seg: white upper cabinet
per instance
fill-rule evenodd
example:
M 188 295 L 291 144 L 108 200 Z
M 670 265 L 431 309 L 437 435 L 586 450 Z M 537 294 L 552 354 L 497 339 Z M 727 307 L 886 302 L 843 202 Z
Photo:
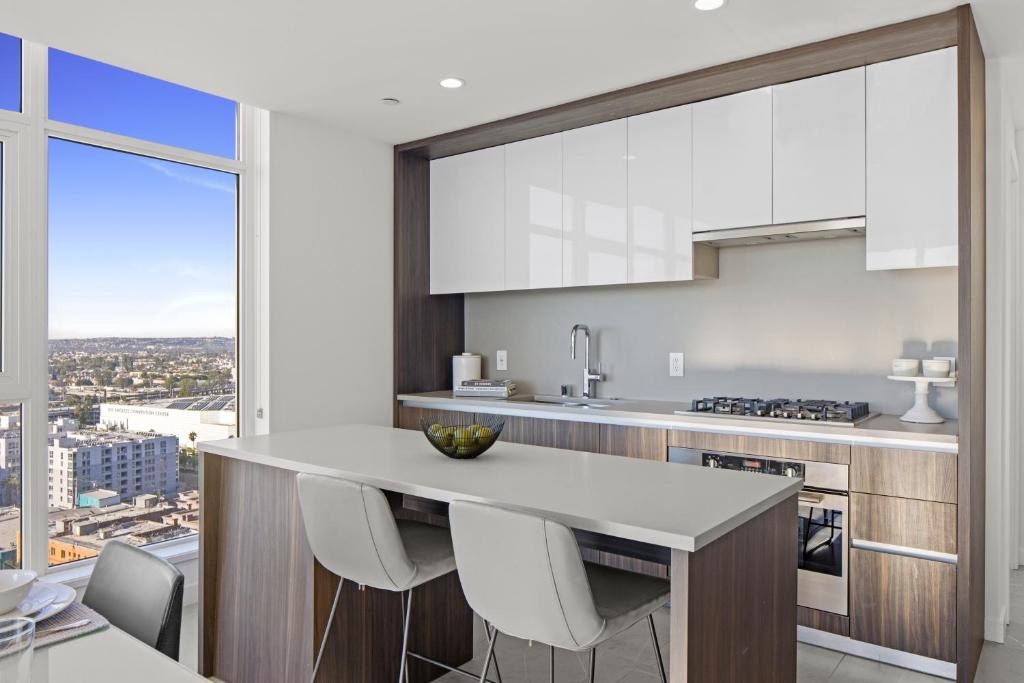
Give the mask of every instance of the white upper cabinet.
M 563 137 L 563 286 L 575 286 L 625 283 L 627 279 L 626 211 L 627 193 L 627 124 L 625 118 L 564 132 Z
M 628 282 L 651 282 L 693 279 L 692 206 L 692 107 L 682 106 L 627 118 L 628 136 Z
M 505 147 L 505 290 L 560 287 L 562 283 L 562 134 L 555 134 L 510 144 Z
M 695 231 L 765 225 L 772 224 L 772 88 L 763 88 L 693 104 L 693 214 Z
M 868 270 L 877 270 L 957 265 L 958 161 L 956 47 L 867 66 L 867 226 L 866 245 Z
M 778 224 L 860 216 L 865 215 L 865 68 L 858 68 L 780 85 L 773 88 L 773 222 Z
M 503 290 L 504 286 L 504 147 L 496 147 L 430 161 L 430 293 L 438 294 Z

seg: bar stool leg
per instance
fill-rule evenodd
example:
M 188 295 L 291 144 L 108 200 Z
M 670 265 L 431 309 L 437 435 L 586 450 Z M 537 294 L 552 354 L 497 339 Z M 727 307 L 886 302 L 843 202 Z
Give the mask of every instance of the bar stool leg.
M 489 671 L 491 662 L 493 658 L 495 641 L 498 634 L 497 628 L 494 628 L 490 635 L 488 647 L 482 671 L 481 672 L 479 680 L 480 683 L 485 683 L 487 674 Z
M 591 648 L 590 667 L 590 683 L 594 683 L 595 679 L 596 671 L 596 648 Z
M 412 589 L 405 592 L 404 598 L 403 623 L 403 636 L 400 669 L 398 683 L 408 682 L 408 638 L 411 607 Z
M 554 683 L 555 679 L 555 650 L 554 646 L 549 646 L 549 660 L 550 666 L 549 683 Z
M 651 635 L 657 660 L 662 683 L 667 683 L 667 680 L 665 668 L 659 643 L 657 637 L 652 613 L 648 617 L 648 621 Z
M 315 683 L 316 678 L 321 661 L 330 632 L 344 582 L 344 579 L 339 577 L 339 582 L 324 633 L 315 663 L 311 679 L 311 683 Z
M 502 683 L 502 680 L 499 667 L 497 658 L 495 653 L 493 661 L 497 683 Z M 491 632 L 491 626 L 487 620 L 482 620 L 485 626 L 485 630 L 489 637 Z

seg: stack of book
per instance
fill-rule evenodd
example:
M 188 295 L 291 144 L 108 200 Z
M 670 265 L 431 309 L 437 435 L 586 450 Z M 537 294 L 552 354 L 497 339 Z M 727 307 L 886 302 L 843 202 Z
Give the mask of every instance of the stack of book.
M 516 393 L 516 384 L 510 380 L 487 380 L 479 379 L 477 380 L 466 380 L 462 382 L 461 386 L 457 387 L 454 392 L 455 396 L 460 397 L 508 398 Z

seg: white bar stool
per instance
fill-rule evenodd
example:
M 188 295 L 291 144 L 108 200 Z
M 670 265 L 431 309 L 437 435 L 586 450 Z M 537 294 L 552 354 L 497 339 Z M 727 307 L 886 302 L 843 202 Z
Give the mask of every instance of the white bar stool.
M 403 593 L 403 640 L 398 683 L 408 680 L 408 657 L 413 657 L 450 671 L 475 679 L 477 675 L 408 651 L 409 629 L 413 589 L 455 570 L 455 562 L 450 533 L 447 529 L 409 520 L 396 520 L 382 491 L 371 486 L 330 477 L 301 473 L 297 477 L 300 506 L 308 540 L 314 556 L 325 568 L 341 577 L 315 663 L 312 680 L 315 681 L 345 580 L 382 590 Z
M 497 632 L 551 645 L 551 680 L 554 681 L 554 647 L 578 652 L 590 650 L 590 682 L 594 682 L 597 646 L 646 618 L 650 629 L 662 682 L 667 680 L 652 616 L 670 598 L 670 584 L 668 580 L 583 562 L 573 532 L 564 525 L 537 516 L 469 501 L 454 501 L 449 508 L 451 531 L 460 580 L 471 608 L 495 628 L 490 637 L 484 671 L 493 658 Z

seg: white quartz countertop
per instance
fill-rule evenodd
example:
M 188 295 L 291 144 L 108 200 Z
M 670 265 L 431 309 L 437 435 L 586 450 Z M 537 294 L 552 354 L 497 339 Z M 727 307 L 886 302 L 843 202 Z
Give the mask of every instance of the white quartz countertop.
M 421 432 L 372 425 L 350 425 L 199 443 L 199 451 L 297 472 L 308 472 L 355 480 L 389 490 L 442 501 L 473 500 L 536 513 L 578 529 L 694 552 L 799 491 L 803 480 L 500 442 L 474 460 L 452 460 L 437 452 Z
M 736 418 L 711 415 L 677 415 L 675 410 L 689 410 L 689 404 L 678 402 L 623 399 L 595 399 L 600 403 L 609 405 L 605 408 L 583 408 L 531 402 L 519 396 L 509 400 L 456 397 L 449 391 L 415 394 L 399 394 L 397 400 L 410 407 L 476 412 L 525 417 L 730 434 L 880 447 L 953 453 L 958 451 L 958 424 L 954 419 L 937 425 L 907 423 L 892 415 L 878 415 L 853 426 L 804 422 L 795 420 Z

